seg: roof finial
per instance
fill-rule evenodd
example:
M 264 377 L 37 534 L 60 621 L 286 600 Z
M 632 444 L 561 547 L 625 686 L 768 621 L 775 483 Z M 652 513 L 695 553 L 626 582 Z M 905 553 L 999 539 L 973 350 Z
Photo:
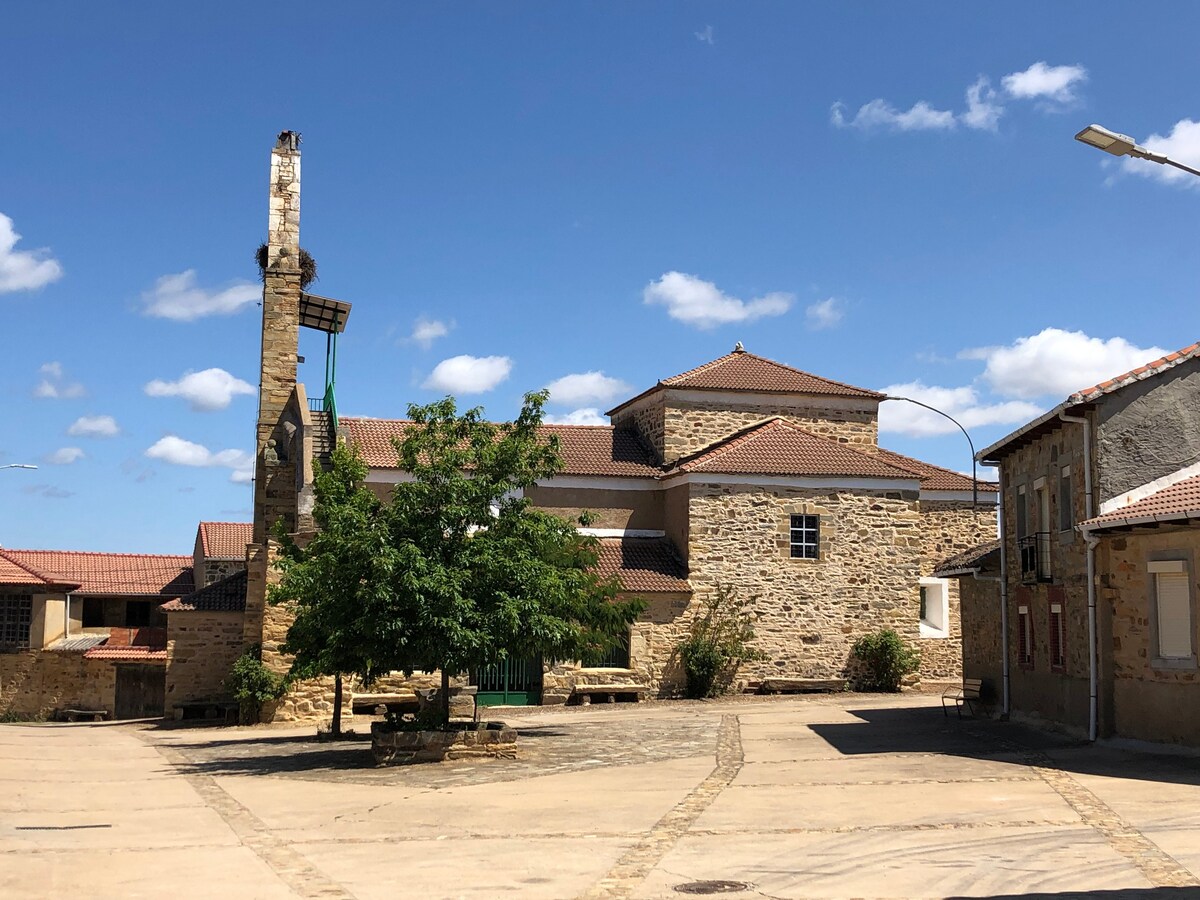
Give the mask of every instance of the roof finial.
M 736 353 L 742 353 L 746 352 L 743 344 L 740 340 L 735 345 L 733 352 Z

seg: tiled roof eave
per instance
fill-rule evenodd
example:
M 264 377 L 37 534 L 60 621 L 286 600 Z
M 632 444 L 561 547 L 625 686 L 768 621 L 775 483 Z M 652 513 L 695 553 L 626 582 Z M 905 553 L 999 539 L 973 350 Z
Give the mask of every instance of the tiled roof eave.
M 1183 511 L 1166 513 L 1149 514 L 1123 517 L 1112 514 L 1112 519 L 1107 516 L 1093 518 L 1080 524 L 1080 530 L 1088 532 L 1164 524 L 1175 524 L 1194 521 L 1200 522 L 1200 509 L 1191 509 Z

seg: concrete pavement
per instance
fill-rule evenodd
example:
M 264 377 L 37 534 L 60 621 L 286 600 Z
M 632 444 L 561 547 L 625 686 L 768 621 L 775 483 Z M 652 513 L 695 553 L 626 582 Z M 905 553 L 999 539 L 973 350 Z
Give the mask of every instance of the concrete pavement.
M 700 882 L 744 882 L 744 897 L 942 897 L 1114 891 L 1137 898 L 1200 896 L 1200 758 L 1089 745 L 1001 723 L 943 718 L 935 700 L 922 696 L 835 696 L 504 711 L 504 719 L 520 728 L 521 759 L 376 769 L 365 743 L 316 743 L 310 729 L 165 729 L 133 724 L 0 726 L 0 897 L 356 897 L 666 898 Z

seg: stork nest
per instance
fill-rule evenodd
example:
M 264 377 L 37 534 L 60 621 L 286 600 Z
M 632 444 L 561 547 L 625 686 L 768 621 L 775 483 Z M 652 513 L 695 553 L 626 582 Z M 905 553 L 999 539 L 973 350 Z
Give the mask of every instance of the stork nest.
M 299 253 L 299 263 L 301 276 L 300 283 L 302 289 L 306 289 L 310 284 L 318 279 L 317 264 L 307 250 L 300 248 Z M 265 241 L 258 248 L 255 254 L 255 258 L 260 272 L 260 278 L 265 281 L 266 268 L 268 260 L 268 245 Z

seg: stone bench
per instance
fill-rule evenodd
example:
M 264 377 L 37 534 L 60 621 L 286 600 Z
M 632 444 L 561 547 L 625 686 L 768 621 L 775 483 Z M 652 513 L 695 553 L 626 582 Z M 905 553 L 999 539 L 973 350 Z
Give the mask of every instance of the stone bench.
M 572 690 L 572 697 L 579 697 L 579 703 L 584 706 L 592 704 L 592 696 L 603 696 L 609 704 L 616 702 L 618 695 L 633 695 L 635 702 L 640 702 L 642 698 L 649 690 L 649 686 L 637 684 L 575 684 Z
M 369 712 L 376 715 L 381 707 L 388 712 L 416 712 L 419 708 L 420 702 L 415 692 L 410 691 L 403 692 L 363 694 L 352 694 L 350 706 L 353 714 Z
M 834 678 L 807 678 L 791 677 L 789 678 L 764 678 L 759 687 L 759 693 L 766 694 L 804 693 L 829 692 L 841 692 L 846 690 L 848 683 L 846 679 Z
M 58 710 L 58 717 L 61 721 L 76 722 L 83 720 L 97 722 L 104 721 L 110 718 L 110 714 L 108 710 L 69 709 Z
M 173 717 L 177 721 L 201 719 L 210 720 L 221 720 L 228 724 L 237 724 L 239 717 L 239 702 L 230 700 L 203 700 L 178 703 L 173 704 Z

